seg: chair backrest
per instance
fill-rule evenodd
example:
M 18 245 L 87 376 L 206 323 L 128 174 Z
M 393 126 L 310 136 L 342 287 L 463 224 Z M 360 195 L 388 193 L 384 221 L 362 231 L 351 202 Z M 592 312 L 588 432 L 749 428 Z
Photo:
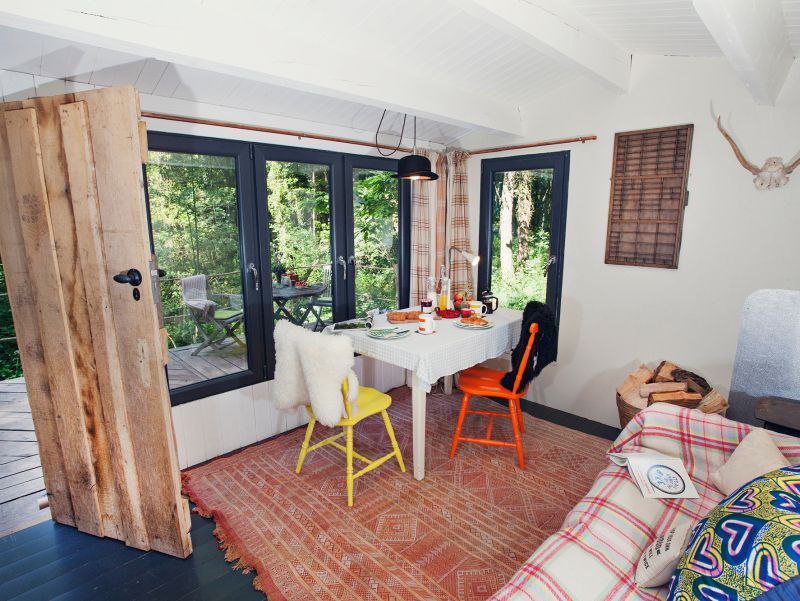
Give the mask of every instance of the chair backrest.
M 325 264 L 322 268 L 322 279 L 323 289 L 322 296 L 331 296 L 331 281 L 332 269 L 331 264 Z
M 530 359 L 530 356 L 534 341 L 539 330 L 539 325 L 536 323 L 531 323 L 529 330 L 530 335 L 529 337 L 521 361 L 517 367 L 517 371 L 512 390 L 512 393 L 516 394 L 517 393 L 527 364 Z
M 207 277 L 204 273 L 199 275 L 189 276 L 181 279 L 181 294 L 184 302 L 201 300 L 204 301 L 208 300 L 207 285 Z
M 348 398 L 349 392 L 349 387 L 348 378 L 345 378 L 342 384 L 342 393 L 344 405 L 348 419 L 352 419 L 352 407 L 350 403 Z

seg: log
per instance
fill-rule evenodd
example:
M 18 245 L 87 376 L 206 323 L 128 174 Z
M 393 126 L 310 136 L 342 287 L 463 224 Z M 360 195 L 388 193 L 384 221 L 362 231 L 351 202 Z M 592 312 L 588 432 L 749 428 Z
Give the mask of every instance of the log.
M 652 370 L 643 364 L 628 375 L 621 385 L 617 387 L 617 393 L 624 398 L 631 392 L 636 392 L 637 396 L 641 385 L 650 382 L 653 376 Z
M 679 369 L 678 366 L 673 363 L 666 361 L 662 361 L 656 368 L 653 381 L 658 383 L 675 381 L 672 374 L 675 370 Z
M 656 383 L 644 384 L 639 387 L 639 396 L 646 398 L 652 393 L 671 392 L 680 392 L 689 390 L 686 382 L 662 382 L 660 383 Z
M 697 393 L 678 391 L 672 392 L 651 393 L 648 398 L 648 406 L 658 402 L 664 402 L 688 408 L 696 408 L 702 400 L 703 396 Z
M 729 405 L 727 401 L 719 392 L 714 389 L 712 389 L 708 394 L 704 396 L 697 408 L 706 413 L 718 413 L 722 414 L 727 409 Z

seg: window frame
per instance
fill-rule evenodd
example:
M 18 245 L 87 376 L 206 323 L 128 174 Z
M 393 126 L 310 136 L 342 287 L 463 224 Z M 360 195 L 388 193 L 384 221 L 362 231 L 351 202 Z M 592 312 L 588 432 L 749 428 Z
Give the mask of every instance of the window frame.
M 493 192 L 494 174 L 498 172 L 539 169 L 553 169 L 550 239 L 550 257 L 556 261 L 548 266 L 547 281 L 546 302 L 554 312 L 557 326 L 560 320 L 561 296 L 563 277 L 570 156 L 570 151 L 558 151 L 556 152 L 522 155 L 485 159 L 481 163 L 479 242 L 479 253 L 481 260 L 478 266 L 478 293 L 491 288 Z
M 157 131 L 148 131 L 148 150 L 234 157 L 236 163 L 237 215 L 247 338 L 248 369 L 241 372 L 187 385 L 170 391 L 171 405 L 175 406 L 274 379 L 275 359 L 273 332 L 274 308 L 271 287 L 271 256 L 266 181 L 266 160 L 285 161 L 328 165 L 331 171 L 331 257 L 334 266 L 339 249 L 346 258 L 354 254 L 354 232 L 352 170 L 357 167 L 397 172 L 398 159 L 307 148 Z M 398 291 L 401 309 L 408 306 L 410 279 L 411 192 L 409 182 L 398 180 Z M 343 294 L 337 294 L 334 287 L 335 314 L 342 319 L 354 317 L 355 307 L 354 267 L 348 263 L 347 270 L 348 283 Z M 151 250 L 155 256 L 146 169 L 144 165 L 143 171 L 147 216 Z M 259 292 L 255 291 L 254 282 L 247 269 L 248 262 L 255 262 L 259 273 Z M 333 286 L 341 285 L 340 278 L 333 277 Z
M 248 273 L 246 265 L 258 256 L 259 245 L 254 206 L 242 200 L 253 195 L 254 182 L 249 144 L 231 140 L 158 132 L 148 132 L 148 151 L 199 154 L 234 157 L 236 167 L 237 225 L 239 229 L 240 270 L 245 311 L 245 322 L 248 368 L 240 372 L 191 384 L 170 390 L 171 402 L 174 406 L 255 384 L 263 380 L 265 375 L 264 346 L 263 342 L 265 330 L 261 311 L 258 306 L 260 293 L 255 291 L 253 279 Z M 145 168 L 145 193 L 151 252 L 156 256 L 150 212 L 150 201 Z

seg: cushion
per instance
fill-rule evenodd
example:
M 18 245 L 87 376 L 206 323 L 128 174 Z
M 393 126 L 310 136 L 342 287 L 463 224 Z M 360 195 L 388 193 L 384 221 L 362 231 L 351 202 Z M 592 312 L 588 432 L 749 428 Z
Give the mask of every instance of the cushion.
M 724 495 L 729 495 L 751 480 L 757 477 L 777 469 L 790 465 L 772 439 L 767 431 L 761 428 L 755 428 L 740 443 L 726 462 L 715 472 L 710 475 L 713 483 Z
M 800 466 L 779 469 L 753 480 L 727 497 L 695 527 L 685 553 L 679 563 L 670 586 L 668 599 L 681 601 L 688 599 L 750 600 L 799 575 L 800 561 Z
M 664 535 L 660 536 L 645 550 L 637 566 L 635 580 L 637 585 L 644 587 L 658 587 L 668 583 L 686 549 L 692 530 L 692 522 L 685 521 L 671 527 Z

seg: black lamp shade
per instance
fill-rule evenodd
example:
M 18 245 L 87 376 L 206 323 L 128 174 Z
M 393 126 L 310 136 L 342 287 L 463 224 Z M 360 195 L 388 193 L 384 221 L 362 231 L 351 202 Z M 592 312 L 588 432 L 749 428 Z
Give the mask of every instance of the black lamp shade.
M 429 159 L 421 155 L 411 154 L 400 159 L 398 166 L 398 170 L 396 177 L 400 179 L 419 180 L 434 180 L 438 179 L 438 175 L 431 170 L 431 164 Z

